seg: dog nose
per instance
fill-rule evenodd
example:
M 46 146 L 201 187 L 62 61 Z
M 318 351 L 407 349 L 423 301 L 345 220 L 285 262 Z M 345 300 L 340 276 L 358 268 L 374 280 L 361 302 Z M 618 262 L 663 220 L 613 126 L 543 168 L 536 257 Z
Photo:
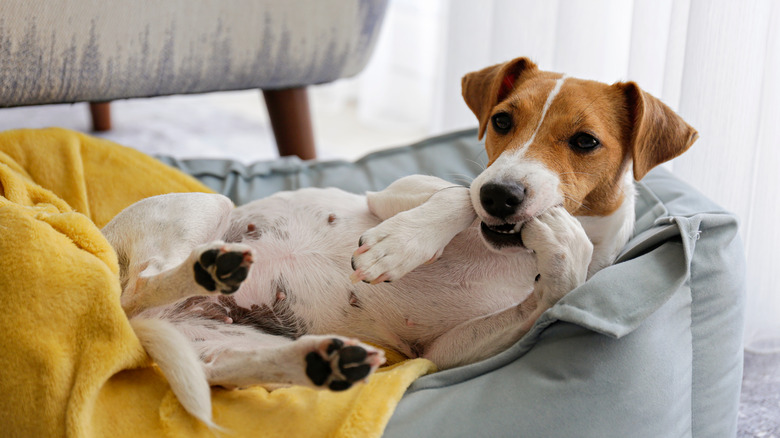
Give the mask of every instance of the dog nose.
M 489 183 L 482 186 L 480 190 L 480 203 L 487 213 L 499 219 L 505 219 L 515 213 L 525 197 L 525 187 L 518 183 L 512 181 L 507 183 Z

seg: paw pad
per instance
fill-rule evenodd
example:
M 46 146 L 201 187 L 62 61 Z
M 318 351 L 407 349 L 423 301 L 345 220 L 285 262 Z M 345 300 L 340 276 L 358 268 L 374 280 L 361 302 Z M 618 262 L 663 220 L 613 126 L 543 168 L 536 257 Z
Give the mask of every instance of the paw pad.
M 247 278 L 252 261 L 251 253 L 248 249 L 232 250 L 226 247 L 208 249 L 203 251 L 194 266 L 195 281 L 209 291 L 218 291 L 224 294 L 231 294 L 238 290 L 243 281 Z
M 334 391 L 342 391 L 348 389 L 355 383 L 364 379 L 369 376 L 374 368 L 376 352 L 370 352 L 358 345 L 346 345 L 341 339 L 333 338 L 327 341 L 327 346 L 323 349 L 306 354 L 306 373 L 310 380 L 317 386 L 325 386 Z

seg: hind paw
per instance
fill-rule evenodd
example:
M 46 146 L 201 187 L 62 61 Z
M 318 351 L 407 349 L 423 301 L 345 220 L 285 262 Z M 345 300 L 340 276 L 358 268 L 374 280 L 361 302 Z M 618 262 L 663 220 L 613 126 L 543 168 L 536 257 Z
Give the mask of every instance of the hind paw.
M 325 339 L 318 343 L 317 348 L 306 355 L 306 375 L 316 387 L 327 388 L 334 391 L 341 391 L 350 388 L 354 383 L 365 380 L 386 360 L 382 351 L 350 339 L 333 337 Z
M 202 287 L 211 292 L 218 292 L 224 294 L 231 294 L 237 291 L 247 277 L 253 261 L 251 247 L 242 244 L 216 242 L 206 245 L 196 250 L 199 254 L 194 265 L 194 271 L 195 281 Z

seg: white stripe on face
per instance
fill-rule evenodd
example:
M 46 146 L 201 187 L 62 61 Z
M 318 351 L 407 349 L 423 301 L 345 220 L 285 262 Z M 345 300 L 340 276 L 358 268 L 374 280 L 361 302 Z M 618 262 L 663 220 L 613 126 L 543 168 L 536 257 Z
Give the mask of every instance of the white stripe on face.
M 556 81 L 555 85 L 548 96 L 542 110 L 541 116 L 537 125 L 530 139 L 521 146 L 520 151 L 521 155 L 532 144 L 535 138 L 541 127 L 547 113 L 554 99 L 560 91 L 564 82 L 568 77 L 564 74 Z

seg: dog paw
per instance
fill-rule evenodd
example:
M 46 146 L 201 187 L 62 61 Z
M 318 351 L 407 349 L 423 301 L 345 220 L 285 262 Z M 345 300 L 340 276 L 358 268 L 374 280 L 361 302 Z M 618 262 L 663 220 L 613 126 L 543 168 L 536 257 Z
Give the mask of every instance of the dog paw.
M 380 350 L 350 339 L 331 337 L 317 342 L 315 350 L 305 355 L 306 367 L 306 375 L 317 388 L 327 388 L 334 391 L 342 391 L 351 387 L 354 383 L 365 380 L 381 365 L 385 362 L 384 353 Z
M 211 292 L 218 292 L 224 294 L 230 294 L 236 292 L 247 277 L 253 261 L 251 248 L 246 245 L 215 242 L 203 246 L 197 250 L 197 259 L 194 265 L 194 271 L 195 281 L 202 287 Z
M 546 305 L 552 305 L 570 291 L 585 282 L 589 265 L 592 257 L 593 246 L 579 221 L 570 214 L 562 207 L 554 207 L 539 216 L 528 221 L 521 230 L 521 235 L 525 246 L 535 252 L 539 274 L 536 281 L 535 292 L 539 298 L 543 299 Z
M 444 245 L 431 241 L 416 227 L 411 227 L 393 218 L 367 231 L 360 237 L 358 249 L 353 253 L 351 262 L 354 272 L 351 277 L 353 282 L 361 281 L 372 284 L 397 280 L 421 265 L 435 261 L 442 254 Z

